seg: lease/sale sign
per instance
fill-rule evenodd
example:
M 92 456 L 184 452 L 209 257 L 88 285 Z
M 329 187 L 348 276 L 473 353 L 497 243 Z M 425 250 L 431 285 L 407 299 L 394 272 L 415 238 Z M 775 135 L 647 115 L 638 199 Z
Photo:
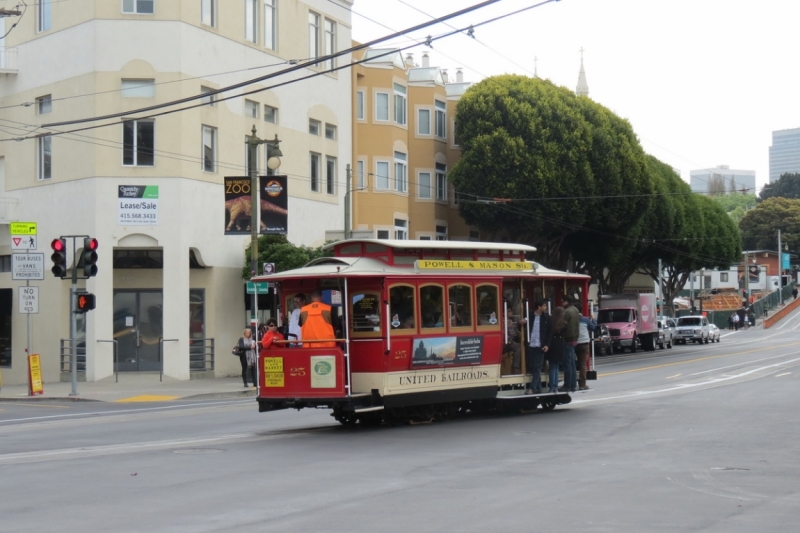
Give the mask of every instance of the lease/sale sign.
M 126 226 L 135 225 L 158 225 L 158 205 L 159 201 L 158 186 L 119 185 L 118 190 L 118 225 Z

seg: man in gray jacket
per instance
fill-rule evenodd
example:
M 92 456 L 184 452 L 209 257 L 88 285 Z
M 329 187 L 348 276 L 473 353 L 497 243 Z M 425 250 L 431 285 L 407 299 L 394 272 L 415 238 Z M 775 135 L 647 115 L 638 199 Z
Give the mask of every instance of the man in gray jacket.
M 564 385 L 560 390 L 563 392 L 575 392 L 577 387 L 576 357 L 575 348 L 577 344 L 579 333 L 580 314 L 577 309 L 573 304 L 573 298 L 566 294 L 563 298 L 564 316 L 566 327 L 564 338 L 565 344 L 564 377 Z

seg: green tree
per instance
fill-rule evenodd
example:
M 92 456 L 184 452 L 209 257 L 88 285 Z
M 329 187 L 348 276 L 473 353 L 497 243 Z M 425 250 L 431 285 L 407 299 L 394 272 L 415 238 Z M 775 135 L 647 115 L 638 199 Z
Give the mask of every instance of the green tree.
M 746 250 L 777 250 L 777 232 L 780 228 L 782 234 L 782 243 L 787 244 L 790 250 L 797 250 L 800 246 L 800 199 L 792 199 L 780 197 L 773 197 L 760 202 L 757 207 L 747 212 L 739 223 L 743 245 Z
M 744 212 L 745 211 L 753 208 L 756 206 L 757 200 L 755 194 L 748 194 L 733 193 L 714 197 L 713 196 L 714 201 L 727 212 L 730 213 L 740 206 Z
M 768 184 L 763 188 L 759 196 L 760 202 L 770 198 L 779 197 L 795 199 L 800 199 L 800 173 L 785 173 L 780 176 L 779 180 Z
M 715 173 L 711 175 L 711 176 L 708 182 L 708 193 L 713 196 L 718 196 L 726 194 L 726 185 L 724 176 Z
M 297 246 L 291 243 L 282 235 L 264 235 L 259 237 L 258 244 L 258 265 L 265 263 L 275 263 L 276 272 L 289 270 L 302 267 L 312 260 L 321 257 L 328 257 L 332 255 L 331 251 L 324 250 L 320 247 L 314 248 L 303 246 Z M 242 279 L 250 279 L 250 262 L 251 246 L 247 246 L 245 253 L 245 262 L 242 271 Z

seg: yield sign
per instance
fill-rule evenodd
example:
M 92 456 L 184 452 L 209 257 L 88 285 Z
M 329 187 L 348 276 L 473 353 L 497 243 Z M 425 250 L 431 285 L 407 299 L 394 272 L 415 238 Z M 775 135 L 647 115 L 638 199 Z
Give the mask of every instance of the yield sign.
M 11 237 L 11 250 L 37 250 L 37 235 L 15 235 Z

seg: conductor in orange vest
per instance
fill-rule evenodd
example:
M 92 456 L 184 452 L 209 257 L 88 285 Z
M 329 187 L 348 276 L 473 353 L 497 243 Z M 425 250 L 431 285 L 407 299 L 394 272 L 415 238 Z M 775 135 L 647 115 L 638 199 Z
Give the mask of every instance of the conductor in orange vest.
M 335 337 L 332 323 L 331 310 L 331 306 L 322 302 L 322 293 L 318 290 L 314 290 L 311 294 L 311 302 L 301 308 L 299 321 L 303 342 L 303 347 L 314 348 L 322 348 L 335 347 L 336 343 L 332 341 Z M 324 340 L 328 342 L 309 342 L 316 339 Z

